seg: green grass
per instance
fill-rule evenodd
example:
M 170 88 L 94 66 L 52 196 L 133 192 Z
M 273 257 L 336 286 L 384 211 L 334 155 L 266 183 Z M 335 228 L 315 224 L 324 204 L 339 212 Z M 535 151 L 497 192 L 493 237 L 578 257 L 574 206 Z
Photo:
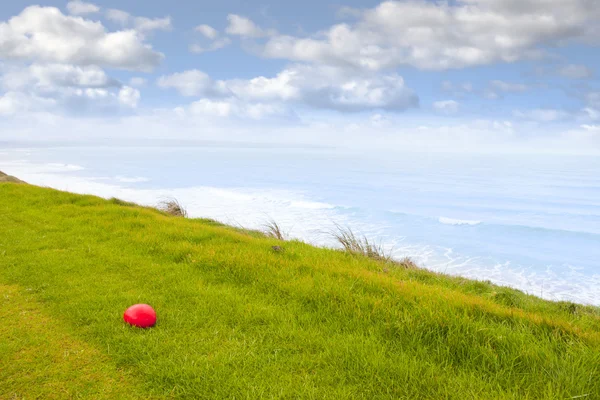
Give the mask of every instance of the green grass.
M 32 186 L 4 183 L 0 185 L 0 370 L 0 398 L 139 398 L 255 399 L 264 398 L 356 399 L 539 399 L 600 398 L 600 313 L 597 308 L 545 301 L 508 288 L 460 278 L 453 278 L 414 268 L 396 268 L 393 264 L 335 250 L 319 249 L 297 241 L 284 242 L 208 220 L 176 218 L 159 211 L 122 202 L 66 193 Z M 158 326 L 144 331 L 124 325 L 121 314 L 129 305 L 141 302 L 152 304 L 158 313 Z

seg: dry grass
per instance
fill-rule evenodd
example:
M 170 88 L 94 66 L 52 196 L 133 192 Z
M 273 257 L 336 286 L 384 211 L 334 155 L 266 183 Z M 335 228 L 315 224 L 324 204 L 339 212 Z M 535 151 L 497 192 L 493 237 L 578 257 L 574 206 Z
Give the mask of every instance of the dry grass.
M 17 178 L 6 174 L 0 171 L 0 182 L 20 183 L 25 183 Z
M 382 245 L 370 242 L 366 236 L 360 237 L 355 235 L 351 228 L 341 226 L 336 224 L 336 230 L 331 232 L 332 236 L 340 243 L 345 251 L 352 254 L 359 254 L 369 258 L 387 262 L 392 261 L 391 254 L 386 253 Z
M 173 199 L 167 199 L 160 202 L 157 207 L 160 210 L 170 215 L 178 217 L 182 217 L 187 218 L 188 214 L 187 211 L 180 202 L 176 199 L 172 198 Z
M 399 260 L 393 260 L 393 263 L 399 266 L 410 269 L 417 269 L 419 268 L 418 264 L 409 257 L 405 257 Z
M 278 240 L 284 241 L 287 240 L 287 234 L 283 231 L 281 227 L 277 222 L 272 219 L 265 224 L 264 225 L 264 234 L 268 237 L 274 238 Z

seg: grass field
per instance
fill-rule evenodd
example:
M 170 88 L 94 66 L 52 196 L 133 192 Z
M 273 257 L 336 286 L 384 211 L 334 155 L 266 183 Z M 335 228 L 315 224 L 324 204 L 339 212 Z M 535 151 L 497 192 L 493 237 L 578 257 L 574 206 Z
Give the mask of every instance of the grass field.
M 600 399 L 600 309 L 546 301 L 487 283 L 446 276 L 293 241 L 284 242 L 206 220 L 178 218 L 152 209 L 16 183 L 0 183 L 0 399 L 37 398 L 158 398 L 237 399 L 287 398 L 331 399 Z M 142 302 L 150 304 L 158 311 L 158 326 L 144 331 L 124 325 L 121 314 L 129 305 Z

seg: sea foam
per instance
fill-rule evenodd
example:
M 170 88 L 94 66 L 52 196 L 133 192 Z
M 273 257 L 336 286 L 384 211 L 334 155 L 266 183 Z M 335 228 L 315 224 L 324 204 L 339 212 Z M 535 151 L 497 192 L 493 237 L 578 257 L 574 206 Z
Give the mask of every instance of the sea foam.
M 438 221 L 443 224 L 450 225 L 468 225 L 472 226 L 477 225 L 481 223 L 481 221 L 475 220 L 466 220 L 456 219 L 444 217 L 439 217 Z

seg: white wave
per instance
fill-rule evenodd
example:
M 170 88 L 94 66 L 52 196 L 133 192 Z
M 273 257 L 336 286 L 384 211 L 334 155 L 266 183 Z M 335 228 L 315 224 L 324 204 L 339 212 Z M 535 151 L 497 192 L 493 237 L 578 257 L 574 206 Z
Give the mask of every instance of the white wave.
M 470 225 L 472 226 L 477 225 L 481 223 L 481 221 L 475 220 L 466 220 L 456 219 L 444 217 L 439 217 L 438 221 L 443 224 L 450 225 Z
M 305 201 L 292 201 L 290 204 L 291 207 L 310 209 L 331 209 L 335 208 L 335 206 L 330 204 L 321 202 Z
M 149 178 L 141 177 L 131 177 L 121 176 L 117 176 L 114 178 L 117 182 L 126 183 L 138 183 L 149 182 L 150 180 Z
M 23 177 L 22 179 L 26 176 L 38 174 L 71 172 L 84 170 L 85 168 L 81 166 L 73 164 L 51 163 L 31 163 L 26 160 L 12 160 L 10 161 L 0 161 L 0 169 L 1 167 L 4 173 L 10 173 L 6 171 L 11 171 L 11 174 L 16 176 L 19 175 Z
M 41 167 L 43 168 L 45 167 L 46 172 L 60 172 L 79 171 L 84 169 L 84 167 L 77 165 L 71 164 L 51 163 L 47 163 L 49 164 L 45 164 Z

